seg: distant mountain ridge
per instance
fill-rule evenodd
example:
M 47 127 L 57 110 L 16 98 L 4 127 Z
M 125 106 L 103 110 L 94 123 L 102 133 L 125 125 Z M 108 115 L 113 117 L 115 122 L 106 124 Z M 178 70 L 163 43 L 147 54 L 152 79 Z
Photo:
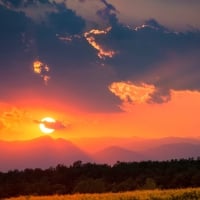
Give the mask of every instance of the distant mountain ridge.
M 195 144 L 187 142 L 184 142 L 182 143 L 164 144 L 158 147 L 152 148 L 145 151 L 143 153 L 148 156 L 150 160 L 158 160 L 160 161 L 174 159 L 187 158 L 191 158 L 191 157 L 195 158 L 200 157 L 200 144 Z
M 94 154 L 93 155 L 94 160 L 97 162 L 103 163 L 114 164 L 118 161 L 124 162 L 139 161 L 145 161 L 149 160 L 160 161 L 175 159 L 181 159 L 196 158 L 200 157 L 200 144 L 184 143 L 174 143 L 172 144 L 164 144 L 157 147 L 152 148 L 142 151 L 132 151 L 124 148 L 118 147 L 117 146 L 113 147 L 106 148 Z
M 118 161 L 130 162 L 133 161 L 139 161 L 146 160 L 145 156 L 142 154 L 138 152 L 130 151 L 132 150 L 127 150 L 127 149 L 116 146 L 112 146 L 94 154 L 93 153 L 93 157 L 97 163 L 102 163 L 113 164 L 117 162 Z
M 98 152 L 102 150 L 111 146 L 116 146 L 130 150 L 135 151 L 142 151 L 153 148 L 158 147 L 161 145 L 179 143 L 185 143 L 200 144 L 200 138 L 179 137 L 173 137 L 153 138 L 149 138 L 131 137 L 127 138 L 119 137 L 107 137 L 93 138 L 85 137 L 87 138 L 73 139 L 73 143 L 75 144 L 86 151 L 90 153 L 90 151 L 88 151 L 88 146 L 89 148 L 90 146 L 94 153 Z
M 87 154 L 69 141 L 62 139 L 53 139 L 47 135 L 42 137 L 27 141 L 18 141 L 8 142 L 0 141 L 0 171 L 3 171 L 15 169 L 36 168 L 47 168 L 56 166 L 58 164 L 62 164 L 69 165 L 78 160 L 82 160 L 84 162 L 92 162 L 92 158 Z
M 193 138 L 172 138 L 150 139 L 131 138 L 127 139 L 128 138 L 121 139 L 121 144 L 119 139 L 108 138 L 106 143 L 106 138 L 99 138 L 99 141 L 103 143 L 98 148 L 102 148 L 98 151 L 94 151 L 93 147 L 88 145 L 87 154 L 83 146 L 83 144 L 79 146 L 77 141 L 61 139 L 54 139 L 49 136 L 44 136 L 33 140 L 23 141 L 0 141 L 0 171 L 4 171 L 17 169 L 34 168 L 45 168 L 54 167 L 59 164 L 63 164 L 69 166 L 79 159 L 83 162 L 94 162 L 99 163 L 114 164 L 118 161 L 125 162 L 152 160 L 166 160 L 186 158 L 196 158 L 200 156 L 200 140 Z M 90 142 L 94 145 L 98 143 L 98 138 L 94 139 L 93 144 L 91 137 Z M 111 142 L 109 147 L 109 141 Z

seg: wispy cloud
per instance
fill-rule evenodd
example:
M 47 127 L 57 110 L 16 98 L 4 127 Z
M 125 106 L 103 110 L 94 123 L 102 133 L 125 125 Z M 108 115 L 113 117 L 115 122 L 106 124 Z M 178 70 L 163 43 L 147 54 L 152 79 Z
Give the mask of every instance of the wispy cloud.
M 110 50 L 101 44 L 97 41 L 98 40 L 94 37 L 100 35 L 104 35 L 108 33 L 109 32 L 111 28 L 110 27 L 104 30 L 93 29 L 88 32 L 86 32 L 85 31 L 84 36 L 88 42 L 92 47 L 98 51 L 98 57 L 102 59 L 106 58 L 107 57 L 112 58 L 117 52 L 113 50 Z
M 7 129 L 15 129 L 15 128 L 20 126 L 24 121 L 30 121 L 31 117 L 30 118 L 30 113 L 24 109 L 21 109 L 12 105 L 0 102 L 0 130 Z
M 51 122 L 43 120 L 33 120 L 34 123 L 40 124 L 44 124 L 46 128 L 54 129 L 55 130 L 59 130 L 68 128 L 70 125 L 65 123 L 61 121 L 56 120 Z
M 50 80 L 50 76 L 48 75 L 50 70 L 50 69 L 48 65 L 38 60 L 37 60 L 33 62 L 33 69 L 34 73 L 39 75 L 43 80 L 45 84 L 46 85 L 47 85 L 49 80 Z

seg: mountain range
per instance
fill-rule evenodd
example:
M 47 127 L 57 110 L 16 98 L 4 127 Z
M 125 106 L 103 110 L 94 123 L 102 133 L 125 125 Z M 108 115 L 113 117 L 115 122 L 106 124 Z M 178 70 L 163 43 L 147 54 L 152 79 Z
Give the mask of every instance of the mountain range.
M 69 141 L 62 139 L 53 139 L 47 135 L 42 137 L 27 141 L 18 141 L 8 142 L 0 141 L 0 171 L 4 171 L 16 169 L 35 168 L 41 168 L 43 169 L 55 166 L 58 164 L 62 164 L 67 165 L 72 164 L 74 161 L 81 160 L 84 162 L 91 162 L 92 160 L 89 155 L 85 153 Z
M 80 160 L 84 163 L 89 162 L 104 163 L 112 165 L 118 161 L 125 162 L 153 160 L 166 160 L 186 158 L 196 158 L 200 156 L 200 138 L 178 138 L 172 137 L 157 139 L 127 138 L 83 138 L 81 144 L 81 139 L 71 140 L 71 141 L 64 139 L 54 139 L 49 136 L 44 136 L 27 141 L 0 141 L 0 171 L 5 171 L 17 169 L 21 170 L 27 168 L 39 168 L 46 169 L 44 168 L 54 167 L 59 164 L 63 164 L 68 166 L 73 164 L 75 161 Z

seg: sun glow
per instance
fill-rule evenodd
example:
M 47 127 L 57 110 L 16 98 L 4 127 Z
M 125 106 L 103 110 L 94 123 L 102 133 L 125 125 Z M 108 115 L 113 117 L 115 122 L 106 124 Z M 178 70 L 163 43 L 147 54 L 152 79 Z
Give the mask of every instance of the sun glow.
M 50 134 L 54 132 L 56 130 L 52 128 L 49 126 L 49 125 L 56 122 L 53 118 L 49 117 L 46 117 L 42 119 L 40 124 L 39 125 L 40 130 L 45 134 Z

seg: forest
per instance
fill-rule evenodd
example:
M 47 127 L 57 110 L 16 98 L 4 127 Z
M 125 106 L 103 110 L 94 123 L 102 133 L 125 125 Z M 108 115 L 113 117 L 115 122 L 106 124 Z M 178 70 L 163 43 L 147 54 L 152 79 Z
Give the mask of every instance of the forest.
M 185 159 L 165 161 L 155 161 L 133 162 L 119 162 L 119 161 L 112 166 L 106 164 L 86 163 L 82 163 L 82 161 L 76 161 L 71 166 L 67 166 L 60 164 L 55 167 L 51 167 L 47 169 L 25 169 L 21 171 L 17 170 L 14 170 L 6 172 L 0 172 L 0 198 L 16 197 L 22 195 L 43 195 L 64 194 L 87 193 L 94 193 L 117 192 L 150 189 L 173 189 L 193 187 L 200 187 L 200 159 L 188 158 L 190 159 Z

